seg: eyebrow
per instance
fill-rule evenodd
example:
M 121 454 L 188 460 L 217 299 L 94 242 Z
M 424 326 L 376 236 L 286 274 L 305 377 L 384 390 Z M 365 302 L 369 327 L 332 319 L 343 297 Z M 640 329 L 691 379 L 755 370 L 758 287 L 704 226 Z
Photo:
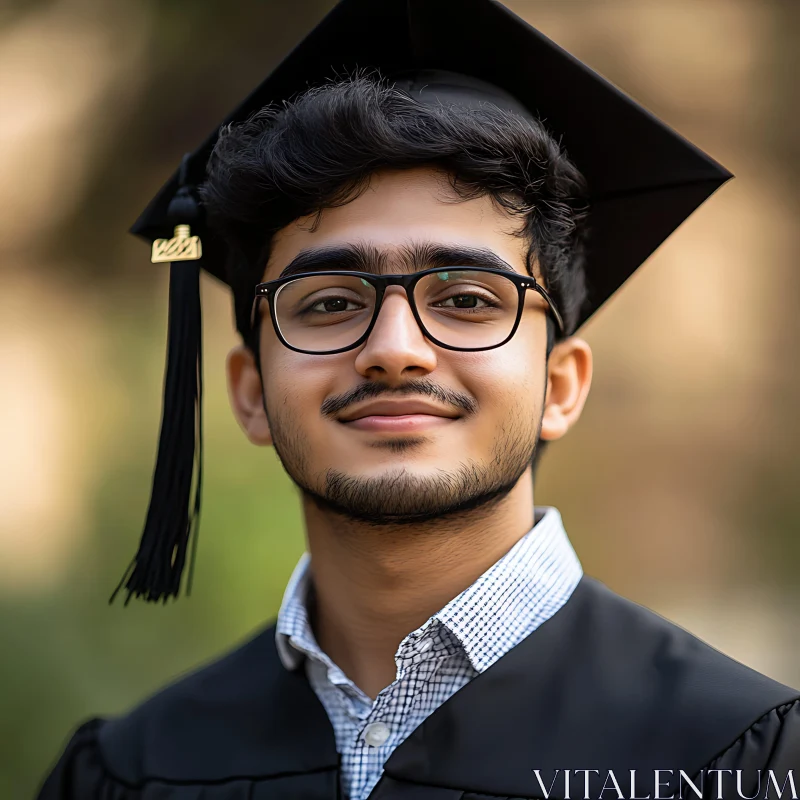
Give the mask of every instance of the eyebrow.
M 513 267 L 490 249 L 425 242 L 414 242 L 388 252 L 367 243 L 354 243 L 343 245 L 302 250 L 281 272 L 279 278 L 294 276 L 303 273 L 321 271 L 357 271 L 385 275 L 393 265 L 399 266 L 403 272 L 413 272 L 435 267 L 488 267 L 519 274 Z

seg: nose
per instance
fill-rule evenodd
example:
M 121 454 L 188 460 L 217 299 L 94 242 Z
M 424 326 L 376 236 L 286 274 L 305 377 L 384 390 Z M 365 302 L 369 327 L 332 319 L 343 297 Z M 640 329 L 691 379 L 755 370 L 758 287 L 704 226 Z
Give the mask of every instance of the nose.
M 404 290 L 398 286 L 392 286 L 387 288 L 377 320 L 367 340 L 356 355 L 355 366 L 359 373 L 366 378 L 382 380 L 394 384 L 430 373 L 435 369 L 437 362 L 436 352 L 433 345 L 426 339 L 416 321 Z

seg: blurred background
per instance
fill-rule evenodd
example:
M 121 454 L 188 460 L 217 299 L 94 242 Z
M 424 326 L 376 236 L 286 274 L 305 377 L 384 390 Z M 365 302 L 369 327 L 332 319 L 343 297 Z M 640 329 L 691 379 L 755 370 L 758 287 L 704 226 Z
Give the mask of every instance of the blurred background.
M 29 798 L 73 728 L 90 715 L 120 713 L 169 680 L 237 643 L 273 617 L 304 540 L 297 496 L 272 453 L 248 445 L 228 410 L 223 371 L 225 353 L 236 342 L 228 294 L 210 278 L 203 284 L 206 334 L 206 488 L 193 595 L 167 607 L 107 605 L 108 597 L 136 549 L 147 504 L 158 430 L 166 321 L 167 269 L 149 264 L 148 248 L 125 231 L 173 168 L 322 16 L 333 0 L 4 0 L 0 5 L 0 699 L 0 799 Z M 800 321 L 799 214 L 800 118 L 797 91 L 800 57 L 800 3 L 786 0 L 518 0 L 508 5 L 730 168 L 737 175 L 683 225 L 583 332 L 596 353 L 595 382 L 583 419 L 543 460 L 536 488 L 537 505 L 557 505 L 588 573 L 693 631 L 720 649 L 785 683 L 800 685 L 800 491 Z

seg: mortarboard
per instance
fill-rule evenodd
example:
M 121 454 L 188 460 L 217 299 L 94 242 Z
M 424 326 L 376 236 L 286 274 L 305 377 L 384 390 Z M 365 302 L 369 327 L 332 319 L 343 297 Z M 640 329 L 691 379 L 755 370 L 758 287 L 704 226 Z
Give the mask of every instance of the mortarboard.
M 578 328 L 610 297 L 680 223 L 732 174 L 597 74 L 495 0 L 343 0 L 221 124 L 242 122 L 265 106 L 284 101 L 340 75 L 371 67 L 387 77 L 399 76 L 399 86 L 415 93 L 422 102 L 490 102 L 542 120 L 587 180 L 592 229 L 585 264 L 589 295 L 578 321 Z M 202 366 L 199 273 L 201 268 L 227 283 L 225 246 L 205 227 L 195 188 L 204 182 L 208 160 L 218 137 L 218 127 L 181 165 L 133 225 L 132 232 L 153 243 L 153 261 L 171 262 L 167 362 L 164 386 L 164 407 L 151 499 L 140 547 L 118 588 L 151 601 L 164 600 L 179 593 L 182 573 L 198 520 L 202 476 L 201 429 Z

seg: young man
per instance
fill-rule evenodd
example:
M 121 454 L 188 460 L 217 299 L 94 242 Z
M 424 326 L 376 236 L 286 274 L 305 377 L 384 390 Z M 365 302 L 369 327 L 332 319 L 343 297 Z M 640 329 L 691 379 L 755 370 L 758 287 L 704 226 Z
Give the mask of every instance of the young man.
M 251 442 L 273 447 L 301 493 L 309 546 L 287 588 L 277 624 L 221 660 L 183 679 L 119 720 L 91 720 L 79 729 L 41 791 L 41 798 L 171 799 L 316 798 L 453 800 L 470 797 L 585 797 L 754 796 L 764 788 L 792 792 L 800 764 L 800 695 L 727 658 L 671 624 L 585 578 L 555 509 L 534 506 L 533 474 L 542 443 L 562 437 L 580 416 L 593 377 L 591 349 L 574 332 L 685 216 L 730 175 L 492 0 L 344 1 L 184 167 L 144 214 L 135 231 L 155 240 L 154 260 L 172 260 L 169 355 L 159 456 L 143 542 L 124 584 L 130 594 L 156 600 L 177 594 L 200 494 L 195 442 L 199 396 L 199 262 L 232 285 L 243 343 L 227 359 L 232 410 Z

